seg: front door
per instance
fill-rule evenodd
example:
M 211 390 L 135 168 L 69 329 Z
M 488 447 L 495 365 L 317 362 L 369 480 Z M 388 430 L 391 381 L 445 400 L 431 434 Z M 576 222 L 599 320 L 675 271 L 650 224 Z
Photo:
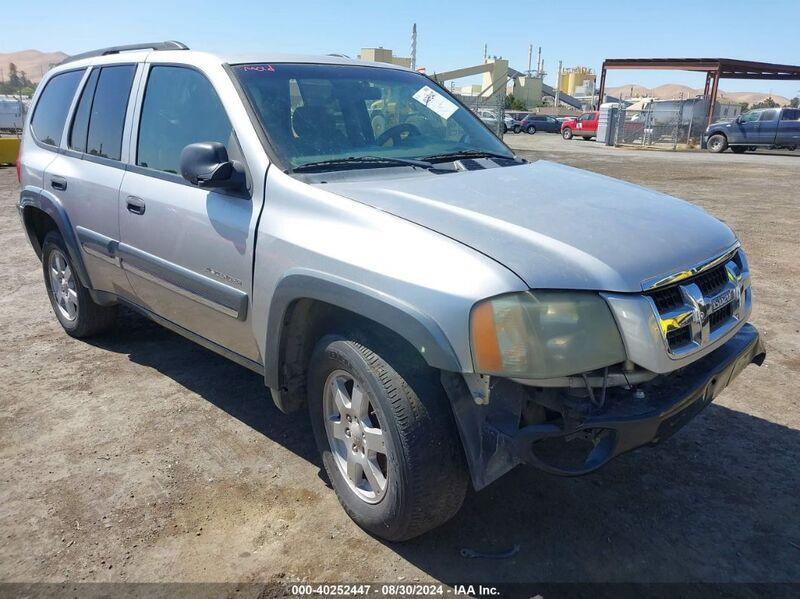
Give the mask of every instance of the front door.
M 736 124 L 738 128 L 741 141 L 756 144 L 760 143 L 759 138 L 759 119 L 762 114 L 758 111 L 750 111 L 740 116 L 737 120 Z M 731 139 L 732 143 L 735 139 Z
M 214 88 L 206 76 L 193 68 L 158 64 L 150 66 L 139 113 L 137 135 L 131 145 L 131 162 L 120 191 L 120 256 L 139 303 L 154 313 L 237 354 L 253 360 L 259 356 L 250 324 L 250 308 L 255 226 L 260 202 L 244 195 L 231 195 L 194 186 L 180 176 L 180 156 L 184 147 L 192 143 L 215 141 L 225 145 L 231 159 L 244 161 L 232 125 Z

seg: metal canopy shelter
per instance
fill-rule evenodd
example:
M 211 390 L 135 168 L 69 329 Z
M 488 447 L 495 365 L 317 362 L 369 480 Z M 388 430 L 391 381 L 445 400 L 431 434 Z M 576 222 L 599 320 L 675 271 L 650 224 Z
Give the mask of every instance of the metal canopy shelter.
M 800 80 L 800 66 L 787 65 L 719 58 L 641 58 L 637 59 L 605 59 L 602 66 L 598 100 L 598 105 L 604 99 L 606 72 L 611 69 L 676 70 L 706 72 L 704 97 L 710 97 L 707 121 L 711 124 L 714 106 L 717 99 L 719 79 L 787 80 Z

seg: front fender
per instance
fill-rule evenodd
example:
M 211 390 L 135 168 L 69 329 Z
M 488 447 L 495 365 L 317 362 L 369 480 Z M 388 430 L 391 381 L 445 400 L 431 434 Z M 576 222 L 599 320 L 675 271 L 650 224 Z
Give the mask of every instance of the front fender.
M 296 300 L 307 299 L 321 301 L 357 314 L 382 325 L 400 335 L 415 347 L 430 366 L 443 370 L 460 371 L 461 365 L 449 341 L 437 323 L 421 310 L 387 294 L 357 282 L 326 273 L 307 269 L 300 269 L 287 273 L 278 283 L 271 302 L 268 319 L 265 357 L 265 380 L 268 387 L 278 389 L 280 382 L 280 346 L 285 315 L 290 305 Z

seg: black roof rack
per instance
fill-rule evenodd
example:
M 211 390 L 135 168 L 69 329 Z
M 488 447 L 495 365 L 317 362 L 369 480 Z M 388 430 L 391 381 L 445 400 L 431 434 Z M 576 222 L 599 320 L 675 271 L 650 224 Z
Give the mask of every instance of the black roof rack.
M 87 58 L 116 54 L 121 52 L 146 49 L 157 50 L 189 50 L 188 46 L 178 41 L 164 41 L 162 42 L 156 42 L 114 46 L 86 52 L 67 57 L 59 64 L 63 64 Z

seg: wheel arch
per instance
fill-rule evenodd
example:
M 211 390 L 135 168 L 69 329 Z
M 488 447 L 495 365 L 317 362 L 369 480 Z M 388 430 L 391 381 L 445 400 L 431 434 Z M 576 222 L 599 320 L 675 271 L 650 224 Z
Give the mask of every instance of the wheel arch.
M 401 339 L 414 349 L 429 366 L 442 370 L 461 371 L 461 365 L 449 341 L 437 323 L 429 316 L 397 298 L 355 282 L 318 272 L 289 274 L 279 282 L 272 299 L 268 317 L 264 372 L 266 385 L 272 390 L 275 403 L 283 412 L 291 412 L 299 408 L 305 401 L 305 377 L 309 359 L 316 341 L 325 334 L 357 325 L 378 327 Z
M 39 190 L 23 189 L 20 195 L 18 206 L 23 223 L 30 242 L 40 260 L 42 256 L 42 247 L 45 235 L 52 230 L 57 231 L 63 240 L 81 283 L 90 290 L 92 290 L 91 282 L 82 257 L 78 240 L 69 218 L 63 206 L 57 198 Z

